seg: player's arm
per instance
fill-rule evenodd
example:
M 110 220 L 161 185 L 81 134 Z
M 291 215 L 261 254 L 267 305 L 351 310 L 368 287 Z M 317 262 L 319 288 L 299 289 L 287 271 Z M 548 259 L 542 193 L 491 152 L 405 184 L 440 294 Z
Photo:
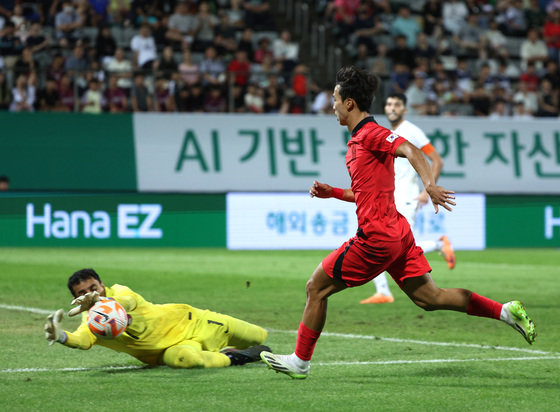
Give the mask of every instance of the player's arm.
M 309 191 L 311 197 L 328 198 L 335 197 L 335 198 L 349 202 L 355 202 L 355 197 L 353 192 L 350 188 L 344 189 L 339 188 L 335 188 L 325 183 L 321 183 L 317 181 L 314 181 Z
M 430 159 L 432 172 L 435 182 L 437 182 L 442 170 L 443 164 L 443 160 L 442 158 L 431 143 L 428 143 L 421 148 L 422 152 Z M 418 197 L 418 202 L 419 206 L 422 206 L 428 202 L 429 197 L 425 188 Z
M 45 326 L 45 336 L 50 345 L 54 344 L 56 342 L 60 343 L 72 348 L 77 348 L 85 350 L 89 349 L 94 344 L 96 339 L 94 335 L 89 332 L 86 322 L 83 321 L 79 328 L 74 332 L 65 331 L 62 327 L 62 322 L 64 315 L 64 311 L 60 309 L 48 316 Z
M 427 192 L 431 199 L 437 214 L 438 210 L 438 206 L 441 206 L 450 211 L 451 211 L 451 207 L 449 205 L 455 206 L 453 192 L 446 189 L 435 184 L 435 179 L 430 166 L 423 152 L 407 141 L 403 141 L 395 150 L 395 155 L 399 157 L 406 157 L 416 171 L 419 175 Z

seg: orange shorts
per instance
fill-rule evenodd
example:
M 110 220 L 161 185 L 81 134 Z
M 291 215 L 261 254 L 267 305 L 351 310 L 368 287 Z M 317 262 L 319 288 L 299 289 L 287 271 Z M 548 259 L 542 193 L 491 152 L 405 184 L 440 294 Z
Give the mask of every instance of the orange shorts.
M 372 242 L 362 237 L 356 236 L 350 239 L 337 249 L 330 253 L 322 262 L 322 266 L 328 276 L 341 280 L 349 287 L 359 286 L 368 282 L 386 270 L 401 288 L 406 278 L 421 276 L 432 271 L 421 248 L 417 247 L 411 231 L 402 239 L 397 241 Z

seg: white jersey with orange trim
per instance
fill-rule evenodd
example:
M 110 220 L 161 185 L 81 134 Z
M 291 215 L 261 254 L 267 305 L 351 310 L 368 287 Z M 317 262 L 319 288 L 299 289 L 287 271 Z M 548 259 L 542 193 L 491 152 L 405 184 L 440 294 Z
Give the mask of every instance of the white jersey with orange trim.
M 412 228 L 414 226 L 414 222 L 417 205 L 417 198 L 421 191 L 418 174 L 407 159 L 403 157 L 397 157 L 394 164 L 395 174 L 395 202 L 397 209 L 408 221 Z M 408 120 L 404 120 L 393 132 L 405 138 L 411 143 L 421 150 L 427 145 L 431 145 L 430 141 L 422 130 Z

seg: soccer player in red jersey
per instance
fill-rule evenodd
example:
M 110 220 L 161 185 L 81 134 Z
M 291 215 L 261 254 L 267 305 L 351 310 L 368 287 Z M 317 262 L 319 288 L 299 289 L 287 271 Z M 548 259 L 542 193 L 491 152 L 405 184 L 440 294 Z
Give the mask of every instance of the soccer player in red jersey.
M 502 304 L 465 289 L 453 288 L 445 289 L 437 287 L 430 275 L 431 269 L 420 248 L 416 246 L 409 224 L 403 216 L 397 212 L 394 200 L 395 180 L 393 163 L 396 157 L 406 157 L 419 175 L 437 213 L 440 206 L 448 210 L 454 205 L 454 192 L 436 185 L 431 169 L 422 152 L 405 139 L 378 125 L 369 111 L 378 83 L 378 78 L 363 70 L 355 67 L 343 67 L 337 72 L 333 108 L 340 124 L 347 127 L 352 134 L 345 160 L 351 179 L 351 189 L 332 188 L 327 184 L 314 182 L 310 190 L 311 196 L 322 198 L 334 197 L 346 201 L 355 202 L 359 228 L 356 235 L 326 257 L 316 268 L 306 286 L 307 300 L 298 332 L 295 351 L 292 355 L 278 355 L 262 351 L 260 357 L 271 369 L 301 380 L 308 376 L 311 357 L 326 320 L 327 304 L 328 297 L 349 287 L 359 286 L 370 281 L 383 271 L 387 271 L 415 304 L 425 310 L 451 310 L 504 321 L 520 332 L 531 345 L 535 338 L 535 326 L 519 300 Z

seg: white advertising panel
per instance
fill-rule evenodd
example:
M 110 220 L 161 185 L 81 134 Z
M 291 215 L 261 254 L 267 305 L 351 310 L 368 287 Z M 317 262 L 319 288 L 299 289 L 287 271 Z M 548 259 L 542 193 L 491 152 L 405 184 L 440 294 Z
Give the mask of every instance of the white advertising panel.
M 210 192 L 247 191 L 306 191 L 315 179 L 339 187 L 349 187 L 350 183 L 344 159 L 350 134 L 346 128 L 339 125 L 334 116 L 289 115 L 165 114 L 135 114 L 133 116 L 138 190 L 146 192 Z M 438 184 L 458 192 L 497 194 L 560 193 L 560 124 L 559 120 L 506 121 L 466 118 L 423 117 L 410 119 L 424 131 L 444 160 L 444 165 Z M 376 116 L 378 122 L 387 126 L 385 116 Z
M 356 234 L 357 222 L 355 212 L 355 204 L 334 199 L 325 199 L 311 198 L 307 193 L 228 193 L 226 200 L 227 244 L 228 249 L 334 249 Z M 418 213 L 415 234 L 418 240 L 436 240 L 444 234 L 448 235 L 456 249 L 483 249 L 485 245 L 485 206 L 484 195 L 474 194 L 472 195 L 457 195 L 457 206 L 452 213 L 442 210 L 435 216 L 432 206 L 423 208 Z

